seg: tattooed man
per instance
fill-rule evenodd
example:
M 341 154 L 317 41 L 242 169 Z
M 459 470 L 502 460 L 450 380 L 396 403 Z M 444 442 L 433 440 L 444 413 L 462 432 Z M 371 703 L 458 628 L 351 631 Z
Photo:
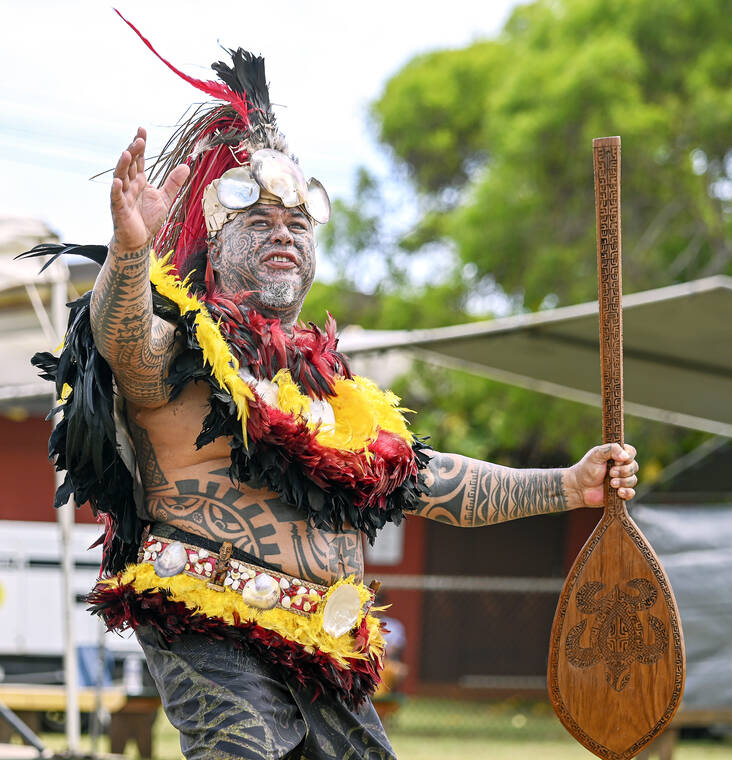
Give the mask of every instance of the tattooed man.
M 120 573 L 101 582 L 91 599 L 111 627 L 135 627 L 186 758 L 390 758 L 394 754 L 367 697 L 375 685 L 383 646 L 377 621 L 369 610 L 372 592 L 363 585 L 363 537 L 404 512 L 466 528 L 601 504 L 607 468 L 621 498 L 632 498 L 638 469 L 633 446 L 595 446 L 576 464 L 565 469 L 521 470 L 424 449 L 405 428 L 394 399 L 364 380 L 352 377 L 330 334 L 297 326 L 298 315 L 315 273 L 314 223 L 327 220 L 327 198 L 314 180 L 304 183 L 273 126 L 262 75 L 234 82 L 236 69 L 216 64 L 229 104 L 188 125 L 188 150 L 169 150 L 181 162 L 168 166 L 158 188 L 147 182 L 145 164 L 146 133 L 142 128 L 117 162 L 110 194 L 114 235 L 90 300 L 90 322 L 96 347 L 112 370 L 133 444 L 144 496 L 136 515 L 147 530 L 136 563 L 107 567 Z M 191 273 L 185 284 L 149 254 L 173 249 L 178 274 Z M 241 50 L 234 54 L 245 69 L 260 62 Z M 73 377 L 68 413 L 73 421 L 73 400 L 83 390 Z M 197 235 L 202 205 L 206 228 Z M 100 495 L 96 506 L 112 513 Z M 137 548 L 127 534 L 121 545 Z

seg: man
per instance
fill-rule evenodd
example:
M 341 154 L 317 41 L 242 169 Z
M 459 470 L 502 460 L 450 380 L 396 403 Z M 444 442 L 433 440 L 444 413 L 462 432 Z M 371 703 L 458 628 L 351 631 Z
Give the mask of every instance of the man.
M 622 499 L 633 498 L 638 467 L 633 447 L 613 444 L 593 448 L 574 467 L 550 470 L 518 470 L 425 449 L 406 429 L 394 399 L 363 379 L 353 378 L 331 335 L 295 324 L 315 273 L 314 221 L 328 221 L 327 198 L 313 179 L 306 187 L 275 128 L 258 60 L 239 50 L 231 67 L 213 66 L 230 90 L 221 95 L 234 109 L 214 111 L 185 126 L 185 150 L 173 149 L 159 189 L 146 182 L 145 131 L 141 128 L 117 164 L 110 194 L 114 235 L 88 306 L 73 313 L 67 344 L 75 359 L 46 370 L 60 386 L 68 375 L 64 412 L 73 424 L 76 407 L 95 384 L 83 381 L 84 372 L 102 376 L 92 349 L 77 347 L 88 318 L 96 347 L 111 369 L 125 409 L 117 408 L 117 445 L 127 422 L 143 487 L 135 525 L 146 525 L 136 563 L 126 566 L 140 533 L 126 525 L 130 514 L 109 505 L 117 496 L 94 490 L 113 468 L 94 461 L 95 451 L 88 451 L 74 464 L 69 430 L 62 453 L 72 477 L 68 488 L 114 517 L 105 544 L 105 557 L 120 553 L 119 534 L 127 553 L 105 567 L 120 573 L 101 582 L 90 599 L 111 627 L 135 627 L 171 722 L 178 728 L 186 758 L 245 757 L 393 757 L 393 752 L 368 699 L 377 682 L 383 646 L 378 620 L 371 614 L 372 591 L 363 586 L 362 533 L 371 538 L 386 520 L 400 521 L 403 512 L 466 527 L 601 504 L 607 467 Z M 152 247 L 175 250 L 178 274 L 190 273 L 186 283 L 149 255 Z M 204 247 L 194 224 L 202 204 L 206 228 Z

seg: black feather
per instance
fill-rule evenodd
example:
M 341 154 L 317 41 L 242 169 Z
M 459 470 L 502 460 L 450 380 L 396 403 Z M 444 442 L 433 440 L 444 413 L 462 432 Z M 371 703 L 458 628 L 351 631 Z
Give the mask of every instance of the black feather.
M 223 82 L 237 93 L 246 97 L 247 101 L 255 108 L 269 114 L 271 110 L 271 106 L 268 87 L 266 79 L 264 57 L 257 56 L 239 47 L 236 51 L 224 48 L 230 55 L 232 59 L 232 67 L 221 61 L 212 64 L 212 68 Z
M 118 572 L 128 563 L 135 560 L 144 523 L 137 517 L 132 476 L 127 470 L 117 451 L 112 391 L 113 381 L 111 369 L 94 347 L 89 316 L 90 293 L 71 304 L 68 327 L 62 352 L 58 359 L 49 353 L 36 354 L 31 361 L 41 371 L 42 377 L 55 381 L 58 396 L 66 383 L 72 390 L 65 403 L 53 409 L 62 412 L 62 418 L 52 432 L 49 442 L 49 455 L 58 471 L 66 470 L 65 480 L 56 492 L 54 507 L 63 506 L 73 494 L 79 506 L 88 501 L 94 513 L 105 513 L 111 521 L 113 534 L 104 546 L 103 571 L 107 574 Z
M 108 251 L 108 247 L 101 245 L 91 245 L 42 243 L 35 246 L 31 249 L 15 256 L 14 259 L 21 259 L 48 256 L 52 256 L 52 258 L 44 264 L 40 271 L 41 273 L 61 255 L 70 254 L 82 256 L 93 261 L 101 266 L 104 264 Z

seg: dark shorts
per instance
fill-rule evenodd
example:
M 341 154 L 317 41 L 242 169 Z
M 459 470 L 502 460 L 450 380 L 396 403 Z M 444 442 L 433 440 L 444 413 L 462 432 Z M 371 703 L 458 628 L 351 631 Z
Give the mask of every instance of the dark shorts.
M 395 755 L 370 700 L 353 712 L 339 702 L 322 695 L 314 701 L 311 691 L 289 683 L 282 673 L 258 660 L 245 650 L 235 648 L 228 643 L 194 635 L 183 636 L 172 643 L 161 645 L 149 628 L 140 627 L 137 632 L 151 673 L 157 685 L 167 717 L 180 733 L 181 749 L 187 760 L 214 760 L 220 758 L 248 758 L 252 760 L 287 758 L 302 760 L 391 760 Z

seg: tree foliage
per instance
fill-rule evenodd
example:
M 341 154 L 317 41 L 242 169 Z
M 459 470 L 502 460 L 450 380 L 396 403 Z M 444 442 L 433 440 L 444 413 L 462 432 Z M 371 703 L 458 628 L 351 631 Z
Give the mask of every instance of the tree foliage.
M 416 58 L 390 80 L 374 109 L 380 136 L 404 165 L 418 190 L 432 202 L 423 222 L 430 233 L 413 232 L 407 242 L 444 236 L 455 243 L 462 262 L 474 262 L 480 275 L 490 275 L 509 293 L 521 296 L 526 308 L 535 309 L 552 293 L 561 304 L 593 299 L 596 293 L 591 138 L 619 133 L 623 140 L 623 215 L 626 293 L 721 272 L 732 273 L 732 250 L 729 246 L 732 112 L 732 49 L 729 44 L 732 22 L 721 0 L 545 0 L 516 9 L 499 40 L 477 43 L 463 50 L 444 51 Z
M 326 302 L 345 321 L 381 329 L 445 325 L 475 318 L 474 295 L 498 287 L 518 310 L 593 300 L 597 293 L 591 138 L 619 133 L 623 139 L 622 196 L 625 293 L 719 273 L 732 274 L 730 238 L 732 185 L 732 46 L 732 17 L 721 0 L 542 0 L 517 8 L 498 37 L 458 50 L 439 51 L 416 57 L 391 78 L 372 110 L 378 134 L 408 178 L 404 199 L 415 199 L 420 214 L 414 227 L 397 235 L 383 222 L 388 213 L 377 184 L 365 172 L 359 175 L 354 203 L 335 202 L 333 223 L 320 241 L 338 270 L 338 282 L 314 287 L 306 311 L 320 315 Z M 435 447 L 522 465 L 555 465 L 576 457 L 599 437 L 599 411 L 459 373 L 419 368 L 399 384 L 408 406 L 423 410 L 416 430 L 432 434 Z M 701 435 L 638 420 L 628 420 L 627 435 L 643 446 L 647 473 L 700 441 Z M 453 265 L 425 286 L 417 287 L 409 279 L 410 257 L 450 258 Z M 360 293 L 364 275 L 378 258 L 382 272 L 367 294 Z

